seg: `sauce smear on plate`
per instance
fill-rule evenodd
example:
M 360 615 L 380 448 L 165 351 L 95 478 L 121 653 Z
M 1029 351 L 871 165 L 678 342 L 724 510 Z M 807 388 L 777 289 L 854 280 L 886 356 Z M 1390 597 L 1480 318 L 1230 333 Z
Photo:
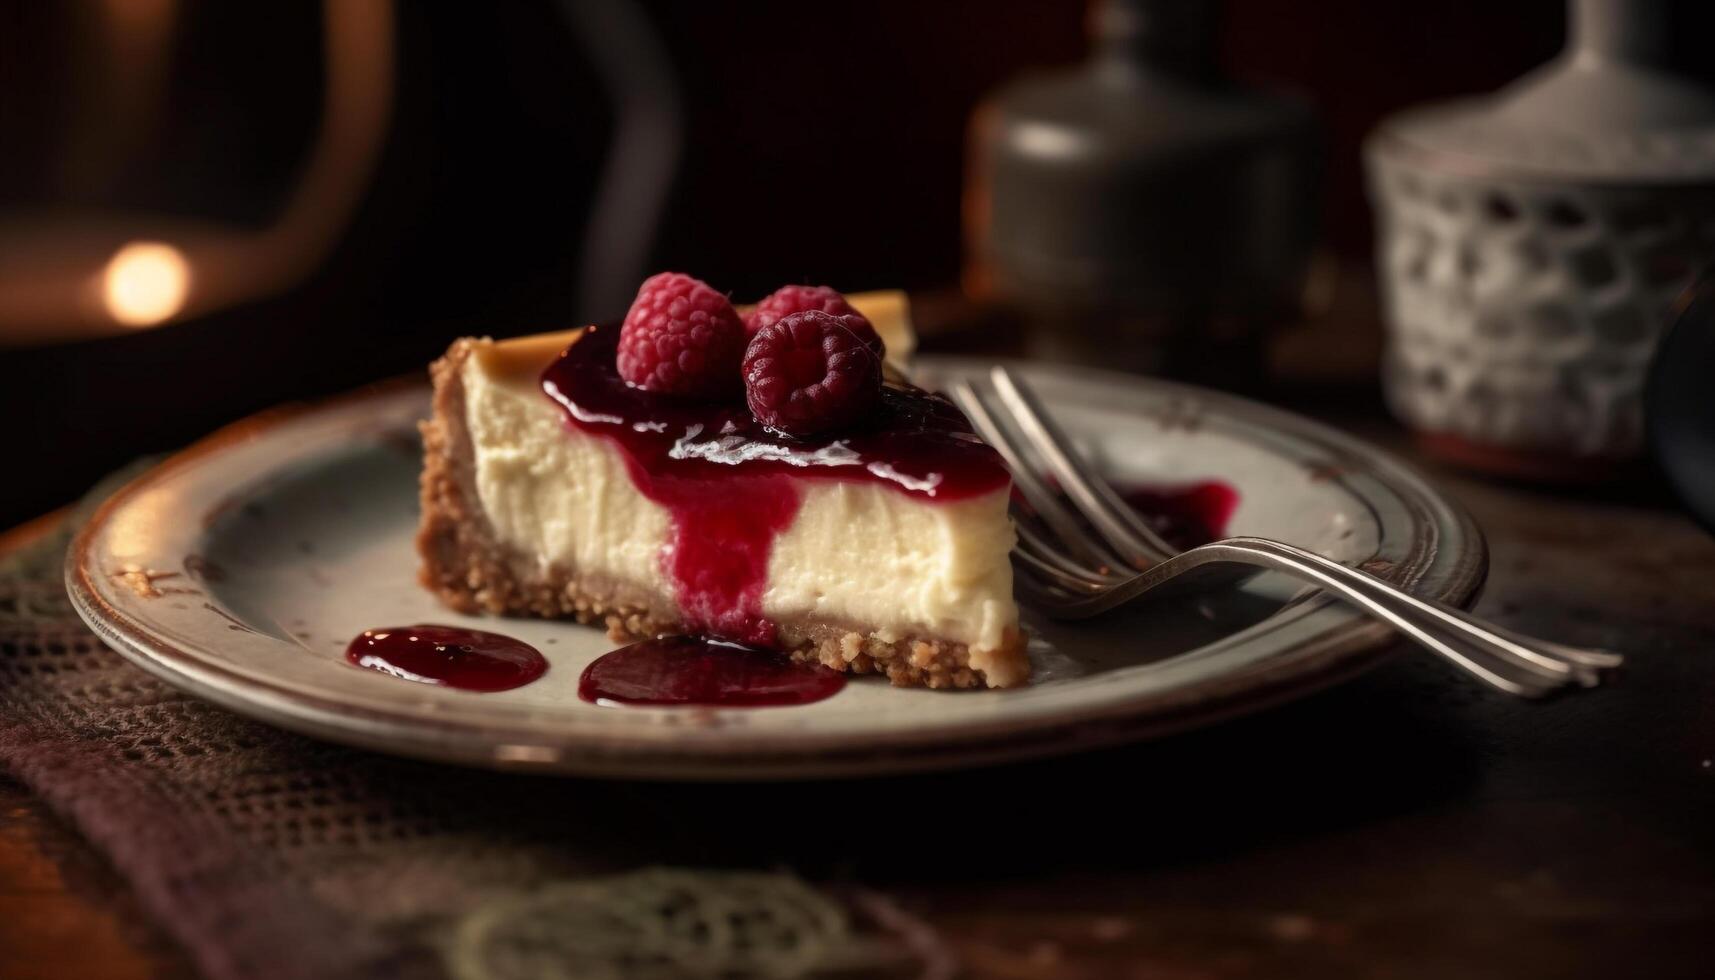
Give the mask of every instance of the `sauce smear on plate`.
M 547 660 L 534 648 L 514 638 L 483 631 L 441 625 L 421 624 L 365 630 L 349 644 L 345 658 L 354 665 L 407 680 L 478 692 L 494 692 L 518 688 L 541 677 L 549 667 Z
M 693 705 L 727 707 L 750 707 L 807 704 L 830 697 L 846 685 L 845 675 L 818 664 L 799 663 L 784 655 L 696 637 L 673 636 L 635 643 L 608 653 L 591 663 L 581 676 L 578 693 L 584 701 L 647 705 Z
M 1121 495 L 1166 542 L 1184 550 L 1225 537 L 1227 525 L 1239 502 L 1238 490 L 1219 480 L 1177 486 L 1146 486 L 1119 488 Z

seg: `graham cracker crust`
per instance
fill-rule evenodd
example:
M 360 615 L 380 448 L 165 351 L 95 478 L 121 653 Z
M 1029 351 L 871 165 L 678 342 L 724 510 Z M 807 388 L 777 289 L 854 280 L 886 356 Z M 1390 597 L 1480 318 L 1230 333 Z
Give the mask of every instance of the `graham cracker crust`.
M 416 543 L 422 559 L 419 580 L 445 604 L 460 612 L 570 619 L 586 624 L 602 624 L 616 644 L 685 631 L 672 599 L 639 587 L 556 567 L 541 573 L 497 540 L 480 509 L 468 460 L 474 456 L 467 427 L 462 369 L 478 342 L 462 338 L 429 368 L 434 392 L 431 418 L 420 425 L 426 455 L 420 484 L 421 520 Z M 1010 630 L 999 649 L 986 655 L 999 668 L 990 675 L 972 665 L 968 645 L 919 636 L 889 637 L 838 623 L 780 623 L 781 647 L 794 658 L 854 674 L 882 674 L 896 687 L 965 688 L 1012 686 L 1026 682 L 1029 670 L 1022 633 Z

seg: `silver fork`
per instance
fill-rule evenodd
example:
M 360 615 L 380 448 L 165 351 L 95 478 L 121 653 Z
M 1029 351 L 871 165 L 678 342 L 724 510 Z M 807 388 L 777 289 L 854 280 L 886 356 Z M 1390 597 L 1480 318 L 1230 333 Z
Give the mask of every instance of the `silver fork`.
M 1536 639 L 1487 623 L 1455 607 L 1411 595 L 1373 575 L 1284 542 L 1255 537 L 1232 537 L 1180 552 L 1165 541 L 1071 447 L 1071 443 L 1027 387 L 1002 366 L 991 370 L 992 395 L 965 380 L 952 386 L 951 393 L 977 429 L 1003 456 L 1031 510 L 1013 507 L 1019 542 L 1013 554 L 1021 591 L 1053 619 L 1087 619 L 1117 608 L 1193 569 L 1212 564 L 1237 564 L 1291 574 L 1351 603 L 1493 687 L 1511 694 L 1536 698 L 1579 687 L 1595 687 L 1612 677 L 1624 660 L 1620 655 Z

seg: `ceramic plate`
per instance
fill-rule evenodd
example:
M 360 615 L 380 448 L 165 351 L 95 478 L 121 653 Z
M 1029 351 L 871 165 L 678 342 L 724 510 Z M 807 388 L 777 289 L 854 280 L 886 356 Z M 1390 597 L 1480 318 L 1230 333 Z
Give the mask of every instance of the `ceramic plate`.
M 578 700 L 574 690 L 583 667 L 612 646 L 600 630 L 568 623 L 467 618 L 441 607 L 416 584 L 417 420 L 427 409 L 426 388 L 393 385 L 312 407 L 267 413 L 216 433 L 117 492 L 81 532 L 68 555 L 68 587 L 80 612 L 97 634 L 142 668 L 235 711 L 323 738 L 390 752 L 459 763 L 636 778 L 711 779 L 830 777 L 950 767 L 1057 753 L 1190 727 L 1272 703 L 1352 675 L 1375 662 L 1388 639 L 1386 630 L 1276 574 L 1207 580 L 1094 623 L 1057 625 L 1025 611 L 1036 680 L 1022 690 L 958 692 L 896 689 L 875 678 L 857 679 L 829 700 L 805 706 L 747 709 L 601 707 Z M 1361 442 L 1294 416 L 1201 389 L 1078 369 L 1015 364 L 1066 426 L 1120 483 L 1164 486 L 1219 479 L 1239 490 L 1230 533 L 1276 537 L 1371 570 L 1419 595 L 1465 604 L 1479 587 L 1487 563 L 1482 539 L 1467 515 L 1406 466 Z M 478 626 L 518 637 L 543 651 L 553 666 L 542 680 L 512 691 L 481 695 L 415 683 L 352 667 L 342 659 L 348 640 L 366 628 L 419 622 Z M 985 362 L 925 359 L 919 368 L 931 387 L 988 367 Z

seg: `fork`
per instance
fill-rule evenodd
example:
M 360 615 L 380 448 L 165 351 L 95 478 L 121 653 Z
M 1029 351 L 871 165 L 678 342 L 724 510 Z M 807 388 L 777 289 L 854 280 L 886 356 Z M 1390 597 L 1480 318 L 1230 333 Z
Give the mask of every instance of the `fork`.
M 1085 620 L 1121 607 L 1189 571 L 1210 564 L 1242 565 L 1290 574 L 1352 604 L 1494 688 L 1520 697 L 1539 698 L 1572 689 L 1595 687 L 1613 678 L 1624 659 L 1618 654 L 1535 639 L 1486 622 L 1456 607 L 1410 594 L 1372 574 L 1284 542 L 1254 536 L 1230 537 L 1180 552 L 1161 538 L 1073 448 L 1070 440 L 1046 412 L 1035 394 L 1003 366 L 991 369 L 988 390 L 962 379 L 949 390 L 981 435 L 1002 454 L 1028 507 L 1012 506 L 1018 541 L 1013 556 L 1021 591 L 1052 619 Z

